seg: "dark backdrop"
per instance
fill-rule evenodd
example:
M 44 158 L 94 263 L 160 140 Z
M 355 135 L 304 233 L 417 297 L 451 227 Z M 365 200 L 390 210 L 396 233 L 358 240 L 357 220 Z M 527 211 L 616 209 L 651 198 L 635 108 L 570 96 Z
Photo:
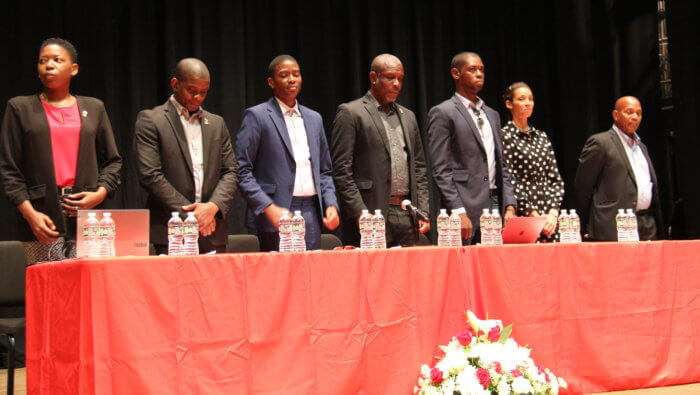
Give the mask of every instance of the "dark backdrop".
M 17 1 L 5 6 L 0 35 L 5 56 L 0 68 L 5 78 L 0 89 L 0 103 L 13 96 L 38 92 L 41 88 L 35 71 L 39 43 L 47 37 L 58 36 L 73 41 L 79 52 L 80 75 L 74 80 L 73 93 L 101 98 L 106 104 L 124 162 L 122 187 L 108 207 L 143 207 L 146 197 L 136 178 L 133 154 L 133 126 L 137 111 L 163 103 L 169 95 L 169 79 L 177 59 L 190 56 L 201 58 L 212 72 L 212 86 L 204 107 L 224 117 L 235 139 L 243 109 L 267 99 L 271 93 L 266 84 L 267 63 L 276 55 L 289 52 L 299 60 L 304 78 L 300 102 L 322 113 L 328 134 L 337 105 L 360 96 L 368 89 L 368 69 L 372 57 L 386 51 L 401 57 L 407 74 L 399 102 L 414 110 L 422 125 L 430 108 L 453 94 L 453 84 L 449 75 L 449 62 L 455 53 L 466 50 L 479 52 L 486 66 L 486 85 L 481 97 L 507 120 L 508 115 L 499 95 L 512 81 L 525 80 L 533 89 L 537 103 L 532 123 L 550 134 L 567 188 L 564 207 L 571 206 L 572 186 L 579 152 L 589 134 L 608 129 L 612 123 L 611 113 L 616 97 L 629 94 L 640 97 L 645 115 L 639 133 L 647 144 L 659 178 L 665 217 L 670 222 L 673 197 L 684 197 L 685 213 L 678 225 L 694 237 L 700 236 L 697 175 L 698 133 L 698 4 L 691 0 L 673 0 L 668 4 L 675 108 L 671 124 L 676 136 L 672 142 L 664 131 L 659 99 L 656 1 L 601 1 L 560 0 L 538 1 L 329 1 L 156 1 L 152 0 L 96 1 Z M 21 219 L 7 201 L 0 197 L 0 239 L 14 239 L 14 222 Z M 231 233 L 247 232 L 243 224 L 244 203 L 238 194 L 230 215 Z M 677 170 L 677 196 L 672 196 L 673 168 Z

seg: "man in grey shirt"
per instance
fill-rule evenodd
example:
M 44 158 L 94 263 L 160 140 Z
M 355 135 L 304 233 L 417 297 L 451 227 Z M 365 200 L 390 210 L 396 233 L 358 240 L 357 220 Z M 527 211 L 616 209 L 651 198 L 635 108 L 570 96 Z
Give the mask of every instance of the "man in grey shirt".
M 415 245 L 418 240 L 418 232 L 423 233 L 429 231 L 429 222 L 413 218 L 411 214 L 401 208 L 401 202 L 407 199 L 424 212 L 429 212 L 427 173 L 422 143 L 417 122 L 413 112 L 395 102 L 403 84 L 404 70 L 401 61 L 393 55 L 383 54 L 373 59 L 369 75 L 371 86 L 369 91 L 362 97 L 351 102 L 340 105 L 334 120 L 330 143 L 334 180 L 344 218 L 341 235 L 345 244 L 359 245 L 358 219 L 363 209 L 373 210 L 381 209 L 386 219 L 387 246 L 404 245 Z

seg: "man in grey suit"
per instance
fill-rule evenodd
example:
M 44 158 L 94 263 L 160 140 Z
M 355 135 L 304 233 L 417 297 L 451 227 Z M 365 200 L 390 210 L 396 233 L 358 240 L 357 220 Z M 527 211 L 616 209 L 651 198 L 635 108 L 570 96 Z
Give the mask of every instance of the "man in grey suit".
M 617 240 L 616 225 L 616 216 L 618 209 L 633 209 L 636 213 L 640 240 L 664 239 L 664 233 L 656 175 L 646 147 L 636 133 L 642 118 L 641 104 L 637 98 L 628 96 L 617 99 L 613 113 L 614 124 L 610 130 L 595 134 L 587 140 L 580 155 L 575 181 L 576 197 L 584 234 L 588 240 L 609 241 Z
M 330 146 L 333 168 L 333 177 L 339 198 L 344 219 L 342 230 L 343 241 L 347 244 L 359 245 L 358 219 L 363 209 L 373 210 L 381 209 L 386 221 L 387 246 L 404 245 L 415 245 L 418 240 L 418 232 L 423 233 L 429 231 L 429 222 L 413 218 L 411 214 L 401 209 L 401 202 L 407 198 L 417 207 L 427 213 L 429 209 L 427 172 L 419 128 L 413 112 L 395 102 L 402 86 L 404 75 L 403 65 L 397 57 L 389 54 L 381 54 L 372 61 L 369 75 L 371 88 L 363 97 L 339 106 L 333 125 Z
M 229 132 L 222 117 L 203 110 L 201 104 L 206 97 L 210 84 L 209 71 L 203 62 L 193 58 L 186 58 L 178 62 L 171 83 L 173 94 L 165 103 L 150 110 L 141 111 L 138 115 L 135 128 L 135 147 L 140 183 L 148 192 L 147 206 L 150 210 L 150 225 L 151 241 L 159 254 L 167 252 L 167 224 L 172 211 L 193 211 L 198 221 L 200 233 L 199 244 L 200 252 L 224 252 L 228 235 L 226 217 L 238 184 L 238 165 L 233 151 Z
M 441 195 L 443 207 L 459 212 L 461 218 L 462 236 L 466 244 L 479 239 L 479 218 L 484 208 L 499 209 L 505 222 L 515 215 L 516 202 L 510 177 L 503 153 L 500 119 L 498 113 L 486 105 L 477 95 L 482 89 L 484 82 L 484 66 L 480 56 L 472 52 L 464 52 L 456 55 L 452 60 L 450 73 L 455 83 L 456 93 L 449 99 L 432 108 L 428 115 L 429 146 L 433 168 L 433 176 Z

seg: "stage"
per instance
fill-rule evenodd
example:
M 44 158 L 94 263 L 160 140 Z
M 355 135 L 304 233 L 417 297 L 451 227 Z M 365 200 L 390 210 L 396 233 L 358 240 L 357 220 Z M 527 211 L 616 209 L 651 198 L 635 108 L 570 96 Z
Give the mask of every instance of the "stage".
M 439 348 L 466 326 L 465 310 L 514 324 L 513 339 L 532 348 L 534 361 L 568 380 L 572 392 L 594 392 L 669 385 L 700 381 L 700 337 L 696 328 L 700 322 L 700 241 L 667 242 L 556 244 L 446 248 L 431 247 L 367 251 L 332 251 L 280 254 L 227 254 L 215 256 L 84 259 L 36 265 L 27 269 L 27 386 L 29 393 L 50 394 L 195 393 L 392 394 L 411 393 L 422 363 L 431 363 Z

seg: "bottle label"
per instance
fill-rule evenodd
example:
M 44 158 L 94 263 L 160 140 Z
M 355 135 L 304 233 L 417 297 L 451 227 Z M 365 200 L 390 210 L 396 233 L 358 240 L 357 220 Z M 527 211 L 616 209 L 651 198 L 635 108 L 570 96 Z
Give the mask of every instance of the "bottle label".
M 169 226 L 168 229 L 168 235 L 173 235 L 178 236 L 183 234 L 183 230 L 181 226 Z
M 99 237 L 100 235 L 100 228 L 96 226 L 85 226 L 87 227 L 83 227 L 83 236 L 86 237 Z
M 189 235 L 194 235 L 198 234 L 198 226 L 197 226 L 193 224 L 188 224 L 184 226 L 184 234 Z
M 292 225 L 288 223 L 284 224 L 280 224 L 279 227 L 279 233 L 283 234 L 287 234 L 291 233 L 292 229 Z
M 115 235 L 115 229 L 111 227 L 100 227 L 99 230 L 99 235 L 102 237 L 114 237 Z

